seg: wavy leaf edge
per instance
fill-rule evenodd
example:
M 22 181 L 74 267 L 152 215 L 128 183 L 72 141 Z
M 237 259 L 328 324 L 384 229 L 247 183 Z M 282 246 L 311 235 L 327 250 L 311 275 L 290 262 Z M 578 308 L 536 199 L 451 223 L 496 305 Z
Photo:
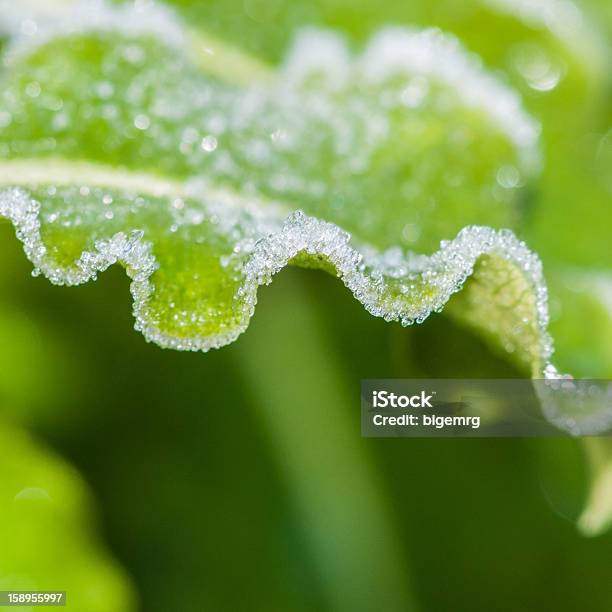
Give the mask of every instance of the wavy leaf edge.
M 301 254 L 328 262 L 335 270 L 337 275 L 368 312 L 389 321 L 398 321 L 404 326 L 422 322 L 433 312 L 439 312 L 472 274 L 477 260 L 486 255 L 495 255 L 515 265 L 524 276 L 535 297 L 537 323 L 541 339 L 539 352 L 545 372 L 550 371 L 550 358 L 553 352 L 552 341 L 547 331 L 548 319 L 547 291 L 540 259 L 510 230 L 497 230 L 484 226 L 466 226 L 453 240 L 441 242 L 440 249 L 429 257 L 392 249 L 380 253 L 368 247 L 359 248 L 351 245 L 351 235 L 334 224 L 305 214 L 299 210 L 263 225 L 268 229 L 254 243 L 242 271 L 244 277 L 235 297 L 235 306 L 240 310 L 240 324 L 229 332 L 206 337 L 187 338 L 170 335 L 157 328 L 148 313 L 148 303 L 154 291 L 151 277 L 158 268 L 153 242 L 148 241 L 144 230 L 136 228 L 130 233 L 120 232 L 108 240 L 96 240 L 95 250 L 85 250 L 71 266 L 57 266 L 46 259 L 47 248 L 41 236 L 40 203 L 32 198 L 24 188 L 13 187 L 0 192 L 0 215 L 11 221 L 27 257 L 34 266 L 34 274 L 42 274 L 53 283 L 59 285 L 77 285 L 95 279 L 97 275 L 116 263 L 123 265 L 131 281 L 135 327 L 148 340 L 162 347 L 180 350 L 205 351 L 229 344 L 245 331 L 254 312 L 259 286 L 269 284 L 274 276 Z M 440 271 L 444 271 L 438 293 L 421 303 L 409 304 L 405 295 L 395 300 L 385 299 L 388 288 L 385 278 L 408 280 L 415 275 L 432 282 L 440 278 Z

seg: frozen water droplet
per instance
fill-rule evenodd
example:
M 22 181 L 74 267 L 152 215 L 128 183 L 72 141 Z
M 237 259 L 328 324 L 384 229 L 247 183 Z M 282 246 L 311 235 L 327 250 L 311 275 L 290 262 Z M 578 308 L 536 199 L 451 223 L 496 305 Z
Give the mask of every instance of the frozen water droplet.
M 198 210 L 190 209 L 185 216 L 185 221 L 192 225 L 198 225 L 203 222 L 205 216 L 203 212 Z
M 215 151 L 218 145 L 218 142 L 216 137 L 212 135 L 208 135 L 203 138 L 201 142 L 201 149 L 207 152 L 211 152 Z
M 282 141 L 286 139 L 287 135 L 286 131 L 280 128 L 278 128 L 272 132 L 271 136 L 270 136 L 273 142 L 278 142 Z
M 147 130 L 150 126 L 150 120 L 148 116 L 143 114 L 140 114 L 135 117 L 134 121 L 134 125 L 137 129 L 142 130 Z
M 429 84 L 426 78 L 422 77 L 414 77 L 402 92 L 401 97 L 402 103 L 409 108 L 415 108 L 421 105 L 425 99 L 429 90 Z
M 135 44 L 126 46 L 123 52 L 123 56 L 129 63 L 136 64 L 140 64 L 144 60 L 145 54 L 143 48 L 138 45 Z
M 525 80 L 530 88 L 537 91 L 544 92 L 554 89 L 560 81 L 563 74 L 562 66 L 554 62 L 544 50 L 537 45 L 525 44 L 515 48 L 513 52 L 515 68 Z
M 41 92 L 41 88 L 40 84 L 36 81 L 35 81 L 28 83 L 25 90 L 26 94 L 27 95 L 32 98 L 35 98 L 39 96 Z
M 502 187 L 508 189 L 515 188 L 520 186 L 521 178 L 519 171 L 515 166 L 507 165 L 499 168 L 496 175 L 497 183 Z

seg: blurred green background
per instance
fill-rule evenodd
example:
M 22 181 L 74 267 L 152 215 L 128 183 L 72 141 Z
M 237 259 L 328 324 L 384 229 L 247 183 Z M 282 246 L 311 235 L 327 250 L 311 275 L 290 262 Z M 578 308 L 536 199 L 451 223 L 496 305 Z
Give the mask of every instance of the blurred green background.
M 600 612 L 612 610 L 612 533 L 585 539 L 575 526 L 587 496 L 591 477 L 582 442 L 569 440 L 362 440 L 359 431 L 359 381 L 364 377 L 510 377 L 523 375 L 499 352 L 443 314 L 409 330 L 371 317 L 336 280 L 319 271 L 284 270 L 270 287 L 261 290 L 257 312 L 246 334 L 229 347 L 203 355 L 161 350 L 134 332 L 125 273 L 114 267 L 88 286 L 66 289 L 30 277 L 30 268 L 9 224 L 0 225 L 0 413 L 4 435 L 0 435 L 0 588 L 66 588 L 72 610 L 217 611 L 501 610 L 586 610 Z M 574 375 L 612 377 L 611 171 L 610 5 L 603 1 L 584 4 L 561 36 L 550 26 L 527 22 L 506 2 L 376 2 L 244 0 L 174 3 L 184 16 L 268 62 L 279 62 L 296 26 L 323 24 L 343 31 L 358 43 L 383 23 L 436 25 L 454 33 L 489 66 L 522 91 L 527 108 L 542 122 L 545 164 L 522 235 L 542 257 L 551 287 L 552 331 L 558 346 L 556 362 Z M 535 89 L 512 67 L 517 47 L 541 54 L 564 75 L 548 92 Z M 28 571 L 40 581 L 28 584 Z

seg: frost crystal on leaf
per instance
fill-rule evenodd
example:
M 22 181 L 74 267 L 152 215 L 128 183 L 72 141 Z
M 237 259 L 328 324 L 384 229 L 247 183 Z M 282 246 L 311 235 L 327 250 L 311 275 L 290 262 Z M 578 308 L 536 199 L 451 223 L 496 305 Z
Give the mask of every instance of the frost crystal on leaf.
M 95 278 L 97 273 L 118 262 L 124 265 L 133 281 L 132 290 L 137 327 L 146 337 L 162 346 L 186 350 L 205 350 L 232 342 L 246 327 L 256 304 L 258 286 L 271 282 L 271 278 L 300 254 L 330 264 L 345 284 L 373 315 L 407 325 L 424 321 L 433 311 L 439 311 L 472 273 L 477 260 L 484 255 L 496 256 L 517 267 L 524 275 L 535 298 L 535 317 L 540 335 L 540 359 L 546 363 L 552 351 L 546 328 L 548 323 L 547 298 L 540 260 L 509 231 L 476 226 L 464 228 L 454 240 L 443 243 L 441 249 L 430 257 L 388 251 L 378 254 L 371 250 L 365 256 L 350 244 L 350 235 L 334 224 L 304 215 L 301 211 L 294 212 L 282 222 L 274 217 L 251 224 L 249 232 L 236 242 L 232 253 L 223 259 L 223 267 L 238 275 L 239 279 L 231 307 L 237 319 L 235 326 L 224 334 L 209 336 L 174 336 L 156 326 L 151 313 L 149 301 L 154 291 L 153 276 L 159 265 L 154 256 L 154 250 L 142 230 L 114 233 L 107 239 L 95 240 L 95 250 L 83 252 L 73 264 L 65 267 L 54 264 L 42 239 L 40 221 L 41 205 L 22 189 L 10 189 L 0 194 L 0 214 L 13 222 L 28 257 L 39 271 L 56 284 L 79 284 Z M 227 225 L 223 231 L 231 234 L 238 226 Z
M 0 29 L 12 35 L 12 48 L 9 55 L 29 52 L 55 38 L 80 34 L 89 30 L 116 32 L 131 38 L 146 35 L 156 36 L 166 44 L 178 48 L 184 44 L 183 29 L 170 8 L 156 2 L 129 2 L 110 6 L 107 0 L 62 0 L 57 4 L 52 0 L 48 3 L 25 0 L 16 3 L 11 0 L 0 0 L 0 10 L 2 14 L 0 21 Z

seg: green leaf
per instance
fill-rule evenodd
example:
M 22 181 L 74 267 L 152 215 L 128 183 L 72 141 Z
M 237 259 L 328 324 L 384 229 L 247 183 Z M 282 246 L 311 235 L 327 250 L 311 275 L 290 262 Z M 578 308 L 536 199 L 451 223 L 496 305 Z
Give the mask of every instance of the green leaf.
M 67 590 L 68 606 L 76 610 L 126 612 L 136 609 L 134 593 L 126 578 L 92 533 L 90 498 L 79 476 L 69 467 L 48 451 L 42 449 L 22 431 L 5 423 L 0 423 L 0 473 L 0 540 L 3 544 L 0 559 L 0 590 Z
M 514 226 L 521 217 L 522 186 L 537 169 L 537 124 L 522 110 L 518 96 L 487 73 L 453 39 L 433 30 L 386 29 L 378 34 L 363 51 L 351 52 L 338 35 L 312 30 L 301 33 L 282 67 L 271 78 L 256 70 L 253 84 L 239 87 L 231 72 L 239 63 L 226 45 L 218 58 L 213 53 L 209 64 L 192 62 L 193 34 L 186 35 L 178 22 L 164 23 L 162 45 L 151 34 L 162 34 L 154 13 L 145 24 L 126 9 L 104 9 L 94 18 L 75 15 L 39 28 L 35 36 L 17 38 L 8 52 L 0 115 L 4 125 L 0 184 L 5 185 L 0 212 L 12 220 L 35 268 L 56 283 L 79 284 L 119 261 L 132 277 L 136 325 L 148 339 L 179 349 L 206 349 L 228 343 L 246 328 L 255 306 L 257 288 L 288 264 L 319 267 L 337 274 L 372 314 L 409 325 L 442 308 L 477 266 L 488 265 L 498 279 L 514 278 L 514 300 L 526 300 L 519 328 L 504 303 L 492 306 L 486 326 L 507 347 L 514 344 L 524 366 L 536 372 L 544 368 L 551 350 L 546 331 L 546 294 L 539 261 L 509 232 L 467 225 Z M 416 256 L 406 248 L 433 251 L 441 238 L 456 236 L 431 257 Z M 465 294 L 489 299 L 473 281 Z

